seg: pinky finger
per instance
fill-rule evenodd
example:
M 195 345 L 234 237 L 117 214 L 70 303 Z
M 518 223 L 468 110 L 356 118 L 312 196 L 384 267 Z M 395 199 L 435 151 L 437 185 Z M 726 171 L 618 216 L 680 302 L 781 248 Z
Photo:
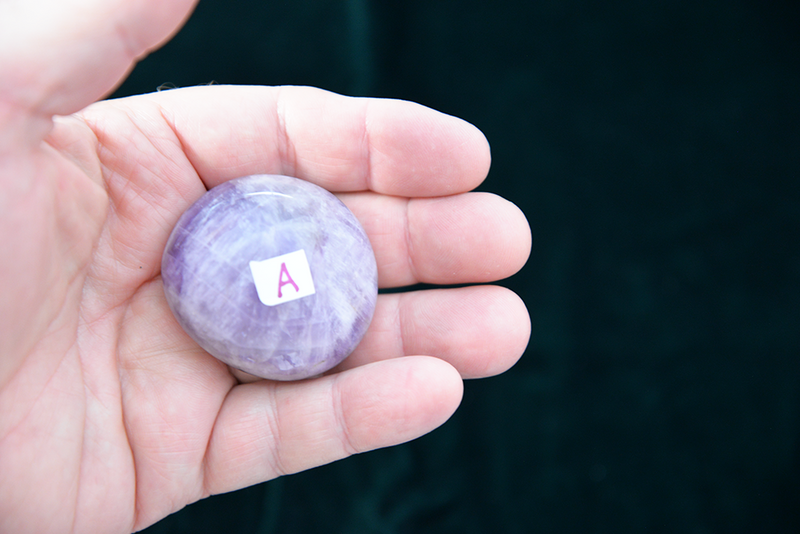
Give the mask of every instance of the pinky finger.
M 426 434 L 447 420 L 460 403 L 463 387 L 458 371 L 444 361 L 428 357 L 408 357 L 379 362 L 309 381 L 293 383 L 278 383 L 266 381 L 240 385 L 231 390 L 220 411 L 210 440 L 205 460 L 204 495 L 228 492 L 284 475 L 312 468 L 358 453 L 402 443 Z

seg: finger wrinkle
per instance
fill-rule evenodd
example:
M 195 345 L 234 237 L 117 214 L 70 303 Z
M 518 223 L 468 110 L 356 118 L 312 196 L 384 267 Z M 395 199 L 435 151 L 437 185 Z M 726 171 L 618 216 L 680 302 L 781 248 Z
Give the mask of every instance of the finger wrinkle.
M 180 153 L 184 154 L 183 161 L 187 162 L 196 176 L 201 176 L 193 161 L 187 156 L 189 153 L 183 137 L 176 126 L 173 117 L 171 117 L 164 106 L 160 104 L 156 104 L 159 113 L 162 119 L 174 136 L 174 138 L 180 148 Z M 187 197 L 180 188 L 175 188 L 188 204 L 192 203 L 197 199 Z M 174 161 L 171 155 L 164 154 L 167 159 Z M 154 148 L 158 150 L 158 146 Z
M 275 97 L 275 109 L 274 113 L 276 118 L 277 132 L 277 150 L 281 167 L 281 174 L 294 177 L 297 177 L 297 154 L 296 149 L 288 133 L 286 114 L 287 108 L 283 87 L 277 87 Z
M 374 190 L 374 180 L 372 162 L 372 154 L 370 132 L 371 126 L 371 100 L 367 99 L 365 101 L 363 115 L 364 113 L 363 122 L 362 149 L 365 172 L 364 181 L 366 190 Z
M 266 388 L 267 398 L 265 404 L 267 408 L 265 416 L 265 423 L 269 430 L 273 446 L 272 448 L 267 447 L 267 461 L 276 477 L 285 475 L 291 472 L 286 467 L 283 456 L 280 407 L 280 403 L 277 397 L 277 389 L 274 385 Z
M 140 41 L 136 39 L 134 34 L 129 32 L 124 22 L 117 22 L 113 28 L 113 34 L 117 37 L 117 41 L 121 44 L 121 47 L 125 60 L 131 64 L 141 56 L 146 54 L 146 47 Z
M 337 439 L 341 444 L 344 455 L 349 456 L 363 452 L 359 447 L 355 445 L 350 427 L 345 416 L 344 406 L 341 383 L 342 375 L 338 373 L 335 377 L 331 385 L 331 404 L 333 408 L 333 412 Z
M 428 351 L 419 351 L 417 342 L 419 336 L 416 329 L 417 321 L 417 309 L 414 305 L 413 293 L 403 293 L 398 296 L 396 306 L 397 335 L 400 341 L 400 351 L 397 356 L 403 356 L 426 355 L 439 356 Z M 426 329 L 431 325 L 425 324 Z
M 402 311 L 404 307 L 402 301 L 406 299 L 406 294 L 402 294 L 393 299 L 395 308 L 394 312 L 395 322 L 397 326 L 397 337 L 399 344 L 399 350 L 398 354 L 402 356 L 409 355 L 406 350 L 407 342 L 406 344 L 405 330 L 406 322 L 404 319 Z
M 411 228 L 411 217 L 410 213 L 412 200 L 405 200 L 405 205 L 402 214 L 404 218 L 404 222 L 403 225 L 405 230 L 404 235 L 404 244 L 406 251 L 405 255 L 407 258 L 409 271 L 412 281 L 411 283 L 416 283 L 420 281 L 417 268 L 415 262 L 415 256 L 414 237 Z

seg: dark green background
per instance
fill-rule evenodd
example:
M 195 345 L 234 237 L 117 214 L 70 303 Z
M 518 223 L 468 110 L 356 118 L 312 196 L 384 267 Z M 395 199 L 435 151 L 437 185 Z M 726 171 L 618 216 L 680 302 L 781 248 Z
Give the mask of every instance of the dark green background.
M 482 189 L 508 197 L 525 211 L 536 237 L 531 260 L 520 274 L 504 282 L 525 299 L 533 320 L 532 342 L 520 363 L 504 376 L 467 383 L 463 405 L 451 421 L 423 439 L 197 503 L 157 524 L 147 532 L 336 533 L 527 533 L 800 533 L 800 249 L 800 38 L 800 3 L 786 0 L 670 1 L 544 1 L 202 0 L 193 18 L 171 43 L 141 63 L 117 94 L 148 92 L 165 83 L 183 86 L 205 83 L 308 84 L 343 93 L 411 99 L 471 121 L 484 131 L 493 147 L 493 169 Z

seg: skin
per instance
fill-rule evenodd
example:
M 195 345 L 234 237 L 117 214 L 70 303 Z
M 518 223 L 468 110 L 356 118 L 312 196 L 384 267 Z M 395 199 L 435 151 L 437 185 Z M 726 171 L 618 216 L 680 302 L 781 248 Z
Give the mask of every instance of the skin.
M 347 98 L 311 88 L 237 87 L 219 86 L 184 89 L 92 104 L 116 85 L 137 60 L 172 35 L 194 7 L 188 0 L 43 0 L 0 3 L 0 229 L 4 251 L 0 259 L 0 532 L 131 532 L 145 527 L 196 500 L 337 460 L 352 454 L 405 442 L 431 431 L 451 416 L 462 398 L 462 379 L 490 376 L 510 368 L 525 350 L 531 328 L 522 300 L 508 290 L 492 285 L 381 295 L 371 329 L 355 353 L 333 372 L 313 380 L 290 383 L 248 380 L 203 352 L 176 324 L 163 297 L 158 265 L 168 235 L 180 214 L 208 188 L 241 175 L 278 172 L 309 180 L 337 193 L 364 224 L 377 254 L 380 285 L 484 283 L 510 276 L 523 266 L 530 252 L 530 230 L 521 210 L 495 195 L 469 192 L 485 178 L 490 164 L 489 144 L 478 130 L 463 121 L 408 102 Z

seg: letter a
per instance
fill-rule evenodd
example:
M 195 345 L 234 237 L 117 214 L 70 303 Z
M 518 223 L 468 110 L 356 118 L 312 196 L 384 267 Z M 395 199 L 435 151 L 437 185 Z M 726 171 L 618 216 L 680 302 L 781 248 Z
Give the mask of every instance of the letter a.
M 299 292 L 300 290 L 298 286 L 294 281 L 290 275 L 286 266 L 285 262 L 282 261 L 279 275 L 278 294 L 278 298 L 282 298 L 282 288 L 284 285 L 291 284 L 294 288 L 296 292 Z

